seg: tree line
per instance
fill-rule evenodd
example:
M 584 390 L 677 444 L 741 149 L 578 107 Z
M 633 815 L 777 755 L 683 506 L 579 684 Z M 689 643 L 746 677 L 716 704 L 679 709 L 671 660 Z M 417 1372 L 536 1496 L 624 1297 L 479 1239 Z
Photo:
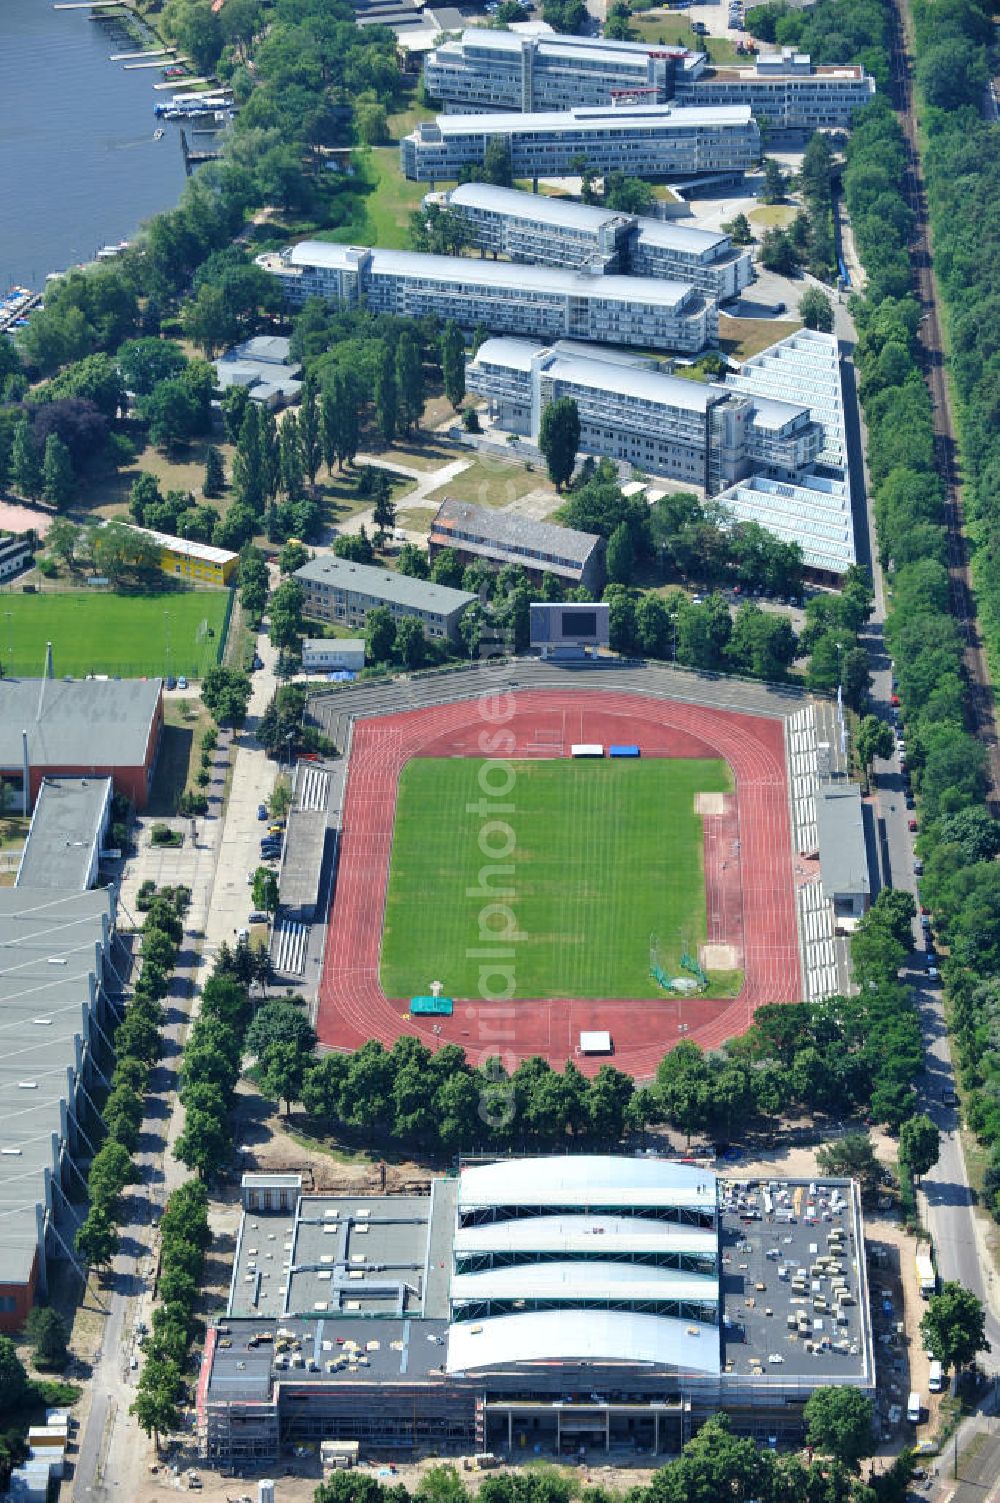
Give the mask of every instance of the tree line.
M 989 50 L 994 40 L 991 9 L 967 0 L 955 0 L 943 11 L 919 1 L 913 8 L 916 49 L 916 101 L 925 144 L 923 162 L 938 287 L 943 306 L 949 375 L 954 393 L 977 610 L 994 678 L 1000 664 L 1000 433 L 997 399 L 1000 350 L 996 311 L 1000 303 L 1000 269 L 998 265 L 1000 186 L 996 126 L 982 118 L 982 98 L 990 75 Z M 926 745 L 924 783 L 931 777 L 929 819 L 922 828 L 919 848 L 925 862 L 924 892 L 933 903 L 936 931 L 950 952 L 944 963 L 967 1123 L 988 1152 L 983 1194 L 993 1215 L 1000 1220 L 1000 1064 L 990 1043 L 1000 1014 L 1000 869 L 996 861 L 999 827 L 984 814 L 985 776 L 981 747 L 964 734 L 942 738 L 942 721 L 960 724 L 946 697 L 953 679 L 945 677 L 943 716 L 937 686 L 927 694 L 919 739 Z M 942 552 L 927 550 L 923 590 L 943 602 Z M 904 705 L 925 686 L 907 680 Z
M 85 1263 L 101 1269 L 108 1268 L 118 1247 L 118 1227 L 122 1217 L 124 1190 L 136 1180 L 133 1158 L 144 1113 L 144 1100 L 151 1074 L 162 1053 L 163 999 L 167 996 L 183 935 L 183 915 L 191 899 L 188 888 L 163 888 L 148 900 L 141 932 L 141 969 L 124 1016 L 114 1031 L 115 1065 L 101 1113 L 105 1131 L 104 1141 L 92 1158 L 87 1179 L 89 1210 L 76 1235 L 76 1248 Z
M 509 1073 L 492 1057 L 474 1067 L 459 1046 L 449 1044 L 433 1052 L 418 1038 L 402 1034 L 389 1049 L 371 1040 L 354 1053 L 313 1056 L 315 1037 L 298 1007 L 268 1000 L 257 1009 L 245 1047 L 258 1058 L 255 1076 L 262 1090 L 289 1107 L 297 1101 L 322 1130 L 364 1136 L 436 1157 L 478 1148 L 504 1152 L 555 1148 L 569 1143 L 614 1146 L 626 1135 L 663 1121 L 686 1135 L 725 1140 L 744 1132 L 749 1122 L 770 1127 L 792 1112 L 839 1116 L 855 1112 L 897 1133 L 915 1111 L 914 1082 L 923 1068 L 922 1040 L 911 993 L 897 978 L 907 954 L 914 904 L 908 894 L 884 890 L 852 938 L 852 965 L 860 993 L 812 1003 L 770 1005 L 760 1008 L 748 1033 L 710 1054 L 686 1040 L 663 1057 L 652 1084 L 641 1086 L 609 1064 L 588 1079 L 571 1060 L 559 1071 L 539 1057 L 528 1057 Z
M 993 1215 L 1000 1220 L 1000 1069 L 990 1043 L 1000 1014 L 1000 872 L 1000 828 L 986 809 L 987 774 L 983 747 L 974 735 L 961 635 L 951 610 L 944 484 L 937 468 L 931 406 L 917 333 L 923 311 L 913 294 L 911 249 L 914 221 L 903 191 L 907 168 L 906 143 L 886 95 L 880 94 L 857 116 L 845 150 L 844 194 L 868 284 L 850 305 L 859 332 L 855 355 L 869 436 L 868 456 L 879 551 L 889 588 L 886 638 L 892 652 L 907 741 L 908 778 L 920 802 L 921 900 L 933 914 L 968 1123 L 989 1153 L 983 1195 Z M 982 122 L 979 103 L 992 24 L 988 13 L 967 0 L 956 0 L 945 11 L 916 6 L 917 94 L 926 144 L 925 165 L 938 279 L 945 303 L 970 511 L 977 597 L 987 641 L 994 643 L 998 573 L 993 567 L 998 430 L 992 406 L 997 258 L 991 251 L 998 217 L 990 211 L 1000 191 L 994 126 Z M 782 4 L 766 7 L 776 42 L 807 47 L 824 62 L 823 39 L 837 35 L 880 82 L 888 85 L 891 8 L 887 0 L 821 0 L 812 10 L 792 12 Z M 756 10 L 747 17 L 757 34 L 767 36 Z
M 844 187 L 858 248 L 870 276 L 864 298 L 853 300 L 859 333 L 856 355 L 869 434 L 869 461 L 880 553 L 891 588 L 887 628 L 906 730 L 909 775 L 920 802 L 919 853 L 923 859 L 922 900 L 932 912 L 951 1015 L 967 1122 L 989 1152 L 983 1192 L 993 1216 L 1000 1216 L 1000 1116 L 995 1103 L 1000 1072 L 988 1043 L 1000 1006 L 996 982 L 1000 960 L 1000 828 L 984 807 L 988 781 L 983 747 L 973 734 L 961 635 L 951 609 L 943 483 L 936 466 L 931 409 L 917 336 L 922 310 L 913 296 L 909 252 L 914 220 L 902 193 L 906 164 L 905 140 L 886 100 L 877 98 L 860 117 L 848 145 Z M 953 338 L 964 460 L 972 475 L 971 508 L 977 521 L 976 584 L 987 636 L 991 628 L 995 582 L 988 566 L 992 485 L 986 482 L 988 451 L 996 442 L 987 405 L 988 365 L 979 359 L 993 337 L 988 281 L 997 274 L 988 241 L 995 230 L 988 206 L 999 182 L 989 128 L 981 124 L 976 88 L 990 22 L 983 12 L 961 0 L 933 27 L 922 10 L 917 31 L 917 83 L 928 140 L 926 166 L 936 262 Z M 957 65 L 949 82 L 941 71 L 952 57 Z
M 202 1328 L 194 1312 L 200 1295 L 204 1257 L 211 1240 L 208 1216 L 207 1189 L 199 1180 L 190 1180 L 169 1195 L 160 1223 L 160 1268 L 155 1292 L 158 1299 L 151 1316 L 152 1331 L 141 1340 L 144 1358 L 136 1395 L 130 1409 L 142 1429 L 158 1443 L 158 1436 L 179 1426 L 181 1406 L 186 1396 L 185 1371 L 191 1345 Z
M 255 954 L 245 943 L 234 950 L 222 945 L 211 975 L 202 990 L 199 1012 L 189 1032 L 181 1061 L 179 1098 L 184 1110 L 184 1127 L 174 1146 L 175 1157 L 203 1179 L 211 1175 L 231 1155 L 232 1141 L 231 1107 L 242 1068 L 244 1038 L 251 1018 L 250 984 L 257 976 Z

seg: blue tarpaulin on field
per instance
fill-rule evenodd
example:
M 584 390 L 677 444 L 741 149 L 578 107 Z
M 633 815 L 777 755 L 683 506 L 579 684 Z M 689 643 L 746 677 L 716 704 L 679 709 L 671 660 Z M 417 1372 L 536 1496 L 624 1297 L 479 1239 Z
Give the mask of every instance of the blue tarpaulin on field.
M 609 747 L 609 757 L 624 757 L 639 758 L 641 754 L 639 746 L 634 744 L 627 744 L 623 745 L 613 745 Z

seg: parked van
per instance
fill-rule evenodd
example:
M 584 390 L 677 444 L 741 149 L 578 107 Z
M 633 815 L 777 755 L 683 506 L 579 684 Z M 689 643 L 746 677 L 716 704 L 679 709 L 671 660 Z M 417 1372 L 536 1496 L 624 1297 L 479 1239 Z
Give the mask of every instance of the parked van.
M 929 1390 L 933 1393 L 941 1392 L 944 1384 L 943 1364 L 938 1360 L 932 1360 L 929 1372 Z
M 907 1406 L 906 1417 L 909 1422 L 915 1425 L 920 1423 L 922 1415 L 922 1402 L 920 1392 L 914 1391 L 910 1393 Z

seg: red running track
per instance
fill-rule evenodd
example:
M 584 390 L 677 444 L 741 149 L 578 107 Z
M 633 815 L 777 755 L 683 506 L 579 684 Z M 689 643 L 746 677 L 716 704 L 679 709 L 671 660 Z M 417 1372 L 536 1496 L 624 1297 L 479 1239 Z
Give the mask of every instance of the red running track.
M 761 1004 L 801 1000 L 801 987 L 782 721 L 614 692 L 516 690 L 498 698 L 475 699 L 355 722 L 342 816 L 338 876 L 327 936 L 316 1027 L 322 1045 L 349 1051 L 374 1038 L 389 1046 L 403 1033 L 419 1037 L 431 1048 L 457 1042 L 473 1064 L 499 1053 L 508 1069 L 528 1055 L 541 1054 L 556 1066 L 575 1056 L 583 1071 L 594 1074 L 602 1061 L 578 1056 L 579 1032 L 597 1028 L 611 1031 L 617 1067 L 639 1078 L 649 1078 L 662 1054 L 685 1036 L 710 1049 L 746 1030 Z M 732 768 L 736 784 L 735 814 L 742 882 L 743 989 L 735 1000 L 666 997 L 654 1001 L 559 999 L 494 1003 L 457 998 L 454 1016 L 431 1021 L 410 1018 L 405 1001 L 386 998 L 379 985 L 379 957 L 398 779 L 403 764 L 414 756 L 474 756 L 523 757 L 564 755 L 578 742 L 639 743 L 645 756 L 722 757 Z

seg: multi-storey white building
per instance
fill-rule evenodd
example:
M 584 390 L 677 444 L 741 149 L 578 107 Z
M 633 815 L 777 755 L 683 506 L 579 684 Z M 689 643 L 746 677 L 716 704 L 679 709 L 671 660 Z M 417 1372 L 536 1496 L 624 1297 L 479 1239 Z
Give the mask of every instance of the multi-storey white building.
M 719 303 L 735 297 L 754 279 L 751 253 L 733 247 L 728 235 L 673 222 L 622 213 L 561 198 L 472 183 L 461 185 L 441 195 L 428 195 L 462 216 L 474 247 L 515 261 L 571 268 L 591 268 L 643 277 L 666 278 L 689 284 Z
M 427 94 L 444 102 L 446 110 L 468 112 L 500 110 L 534 111 L 565 110 L 580 106 L 602 106 L 623 98 L 652 103 L 667 102 L 674 94 L 677 77 L 696 77 L 705 66 L 705 54 L 692 53 L 682 46 L 662 47 L 589 37 L 554 34 L 533 35 L 483 28 L 469 28 L 458 37 L 445 40 L 426 57 L 424 79 Z
M 261 256 L 257 261 L 280 278 L 287 300 L 297 305 L 316 295 L 342 307 L 363 306 L 372 311 L 414 318 L 429 314 L 471 330 L 481 325 L 496 333 L 526 334 L 543 339 L 573 338 L 695 353 L 717 342 L 718 306 L 687 284 L 651 278 L 632 278 L 417 253 L 343 246 L 306 240 L 276 256 Z
M 678 73 L 674 98 L 678 104 L 705 106 L 748 105 L 757 119 L 766 121 L 771 128 L 810 131 L 820 128 L 849 128 L 856 112 L 869 102 L 875 93 L 875 82 L 860 65 L 826 66 L 813 67 L 810 56 L 785 47 L 780 53 L 760 56 L 753 65 L 736 68 L 716 68 L 691 78 L 685 70 Z
M 822 442 L 822 431 L 801 403 L 746 396 L 721 385 L 687 380 L 662 372 L 653 362 L 622 353 L 610 354 L 567 341 L 547 348 L 517 339 L 490 339 L 467 364 L 467 387 L 487 399 L 497 425 L 537 441 L 544 409 L 555 400 L 569 397 L 577 403 L 581 426 L 580 451 L 627 461 L 650 472 L 686 481 L 713 494 L 756 471 L 793 481 L 814 463 Z
M 856 561 L 848 449 L 838 341 L 835 335 L 803 329 L 745 361 L 739 372 L 726 377 L 727 388 L 756 400 L 796 401 L 806 406 L 823 436 L 815 464 L 798 485 L 774 484 L 757 476 L 742 483 L 720 497 L 739 519 L 757 521 L 780 537 L 800 542 L 806 567 L 818 577 L 835 581 Z
M 598 38 L 552 35 L 526 35 L 475 27 L 441 44 L 428 55 L 423 76 L 428 94 L 443 102 L 446 112 L 560 111 L 620 104 L 663 104 L 673 100 L 685 106 L 747 105 L 775 129 L 848 128 L 856 111 L 871 99 L 876 85 L 861 66 L 813 66 L 809 55 L 787 48 L 742 67 L 707 69 L 705 56 L 680 47 L 665 47 Z
M 400 142 L 402 171 L 407 178 L 423 181 L 456 179 L 465 167 L 482 166 L 489 143 L 497 138 L 509 148 L 513 176 L 523 178 L 560 175 L 574 171 L 581 156 L 594 172 L 624 171 L 630 175 L 684 177 L 745 172 L 760 158 L 760 132 L 747 105 L 683 108 L 670 104 L 582 107 L 551 113 L 503 113 L 439 115 L 435 120 L 422 122 Z

